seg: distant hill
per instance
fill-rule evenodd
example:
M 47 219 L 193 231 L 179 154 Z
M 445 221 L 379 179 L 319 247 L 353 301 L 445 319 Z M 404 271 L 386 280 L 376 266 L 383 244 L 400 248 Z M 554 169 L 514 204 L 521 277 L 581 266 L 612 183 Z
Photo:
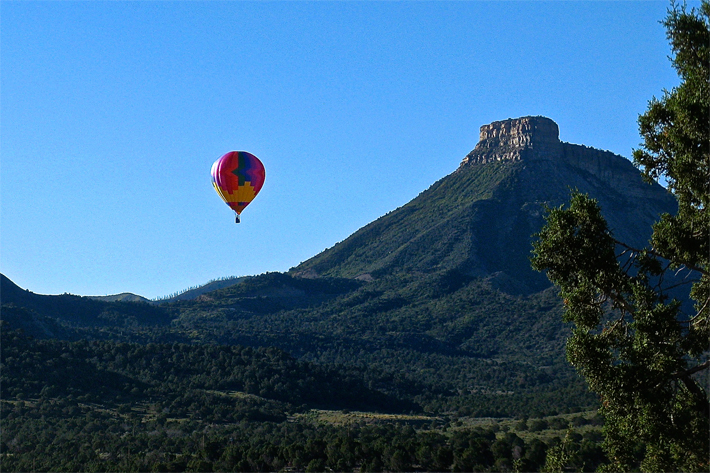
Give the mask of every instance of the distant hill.
M 109 302 L 139 302 L 150 303 L 150 300 L 142 296 L 131 293 L 122 293 L 118 294 L 102 296 L 88 296 L 92 299 L 104 301 Z
M 36 294 L 26 289 L 22 289 L 4 275 L 0 274 L 0 299 L 3 304 L 10 303 L 25 307 L 29 307 L 41 314 L 55 316 L 59 318 L 64 318 L 66 308 L 75 305 L 82 308 L 78 312 L 86 311 L 90 312 L 103 311 L 108 307 L 115 308 L 119 306 L 114 305 L 107 306 L 90 302 L 93 301 L 110 303 L 114 302 L 125 303 L 166 304 L 177 301 L 191 300 L 210 292 L 237 284 L 250 277 L 229 277 L 213 280 L 203 285 L 185 290 L 169 296 L 153 300 L 131 293 L 124 293 L 102 296 L 80 296 L 71 294 L 51 295 Z M 120 306 L 129 311 L 135 310 L 129 306 Z
M 3 321 L 16 316 L 19 312 L 5 310 L 8 305 L 24 309 L 26 315 L 22 321 L 26 329 L 31 325 L 36 326 L 31 330 L 36 334 L 46 333 L 48 337 L 55 333 L 75 334 L 69 338 L 78 336 L 76 330 L 85 331 L 90 328 L 100 329 L 113 328 L 121 329 L 133 326 L 144 326 L 151 327 L 168 324 L 172 317 L 162 308 L 141 302 L 109 301 L 69 294 L 55 295 L 41 295 L 19 287 L 4 275 L 0 274 L 0 301 L 3 307 L 2 315 Z M 52 320 L 52 325 L 60 324 L 64 328 L 60 331 L 40 327 L 43 325 L 48 327 L 46 320 Z

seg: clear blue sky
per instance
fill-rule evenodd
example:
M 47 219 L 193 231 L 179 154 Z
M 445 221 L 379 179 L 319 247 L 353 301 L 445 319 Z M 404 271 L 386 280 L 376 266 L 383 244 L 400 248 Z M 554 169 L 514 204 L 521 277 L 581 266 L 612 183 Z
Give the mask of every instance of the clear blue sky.
M 1 1 L 0 6 L 0 271 L 21 286 L 38 293 L 94 295 L 133 292 L 153 299 L 219 277 L 287 270 L 343 239 L 362 226 L 405 203 L 456 167 L 477 142 L 479 126 L 492 121 L 528 115 L 545 115 L 559 123 L 561 140 L 607 149 L 628 157 L 640 141 L 635 121 L 651 97 L 678 84 L 667 57 L 670 53 L 661 21 L 669 2 L 195 2 L 21 2 Z M 264 188 L 235 225 L 232 212 L 219 198 L 210 184 L 210 166 L 229 150 L 249 150 L 264 162 L 267 174 Z

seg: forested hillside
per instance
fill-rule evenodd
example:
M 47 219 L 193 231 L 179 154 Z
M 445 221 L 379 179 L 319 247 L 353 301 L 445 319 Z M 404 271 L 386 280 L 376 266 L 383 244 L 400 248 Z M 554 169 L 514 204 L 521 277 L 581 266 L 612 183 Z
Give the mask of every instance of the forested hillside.
M 500 281 L 499 289 L 509 293 L 534 293 L 549 287 L 548 279 L 531 269 L 529 259 L 534 234 L 543 227 L 546 207 L 558 206 L 567 201 L 573 188 L 596 199 L 617 238 L 641 247 L 649 240 L 652 225 L 663 212 L 674 213 L 677 208 L 675 200 L 661 185 L 644 183 L 639 171 L 625 158 L 609 152 L 559 141 L 557 124 L 545 117 L 521 117 L 481 126 L 481 140 L 456 171 L 438 181 L 412 201 L 360 229 L 348 238 L 292 269 L 291 273 L 308 277 L 329 276 L 369 279 L 389 275 L 454 271 L 474 277 L 497 277 Z
M 312 280 L 272 272 L 213 294 L 214 299 L 191 303 L 179 302 L 161 308 L 173 323 L 157 326 L 117 323 L 77 328 L 64 321 L 40 316 L 32 311 L 6 305 L 3 309 L 12 328 L 19 328 L 13 321 L 25 321 L 25 331 L 45 339 L 48 328 L 59 338 L 104 341 L 115 343 L 179 344 L 198 347 L 208 345 L 266 347 L 279 347 L 304 361 L 330 366 L 342 372 L 356 371 L 366 384 L 410 403 L 410 409 L 434 414 L 455 411 L 463 415 L 498 416 L 539 415 L 584 410 L 595 402 L 581 381 L 564 362 L 560 352 L 566 331 L 555 319 L 554 291 L 535 301 L 509 297 L 495 298 L 492 289 L 466 287 L 434 305 L 430 299 L 436 287 L 422 279 L 421 288 L 428 287 L 428 291 L 415 290 L 417 305 L 387 308 L 382 301 L 389 287 L 380 283 L 364 283 L 346 280 Z M 515 306 L 517 318 L 510 320 L 485 316 Z M 455 315 L 427 321 L 430 311 L 446 311 L 448 306 L 457 311 Z M 489 339 L 476 344 L 471 338 L 482 332 L 490 333 Z M 312 314 L 310 323 L 304 325 L 298 320 L 307 309 Z M 526 329 L 536 336 L 525 337 Z M 441 281 L 443 293 L 448 286 Z

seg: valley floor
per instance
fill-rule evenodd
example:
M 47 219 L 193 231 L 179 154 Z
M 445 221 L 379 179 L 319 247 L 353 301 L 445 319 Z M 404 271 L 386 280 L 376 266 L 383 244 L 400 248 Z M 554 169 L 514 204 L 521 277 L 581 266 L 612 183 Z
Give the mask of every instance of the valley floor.
M 187 417 L 173 417 L 170 412 L 157 411 L 151 405 L 107 407 L 91 403 L 73 402 L 61 399 L 0 400 L 2 423 L 1 453 L 3 471 L 467 471 L 540 471 L 549 452 L 565 452 L 567 465 L 578 471 L 592 471 L 604 458 L 600 448 L 600 419 L 592 412 L 562 415 L 536 419 L 480 418 L 391 414 L 341 410 L 312 410 L 294 414 L 281 421 L 244 420 L 230 423 L 218 423 Z

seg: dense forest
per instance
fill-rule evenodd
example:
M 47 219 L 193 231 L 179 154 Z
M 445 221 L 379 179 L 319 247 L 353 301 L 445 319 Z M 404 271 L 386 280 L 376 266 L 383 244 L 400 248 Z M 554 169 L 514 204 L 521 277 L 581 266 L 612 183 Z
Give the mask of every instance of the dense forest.
M 566 463 L 590 472 L 605 459 L 599 447 L 601 418 L 584 413 L 540 419 L 522 417 L 503 426 L 494 420 L 474 428 L 458 411 L 442 415 L 415 415 L 422 410 L 413 401 L 377 390 L 377 385 L 386 383 L 358 370 L 336 369 L 301 361 L 278 349 L 234 346 L 171 344 L 136 344 L 107 341 L 83 341 L 37 340 L 2 324 L 2 367 L 0 417 L 3 426 L 0 450 L 4 471 L 268 471 L 291 470 L 320 471 L 418 471 L 537 470 L 544 467 L 548 450 L 565 456 Z M 334 412 L 340 421 L 325 422 L 317 417 L 319 412 Z M 372 412 L 367 417 L 348 416 L 360 409 Z

